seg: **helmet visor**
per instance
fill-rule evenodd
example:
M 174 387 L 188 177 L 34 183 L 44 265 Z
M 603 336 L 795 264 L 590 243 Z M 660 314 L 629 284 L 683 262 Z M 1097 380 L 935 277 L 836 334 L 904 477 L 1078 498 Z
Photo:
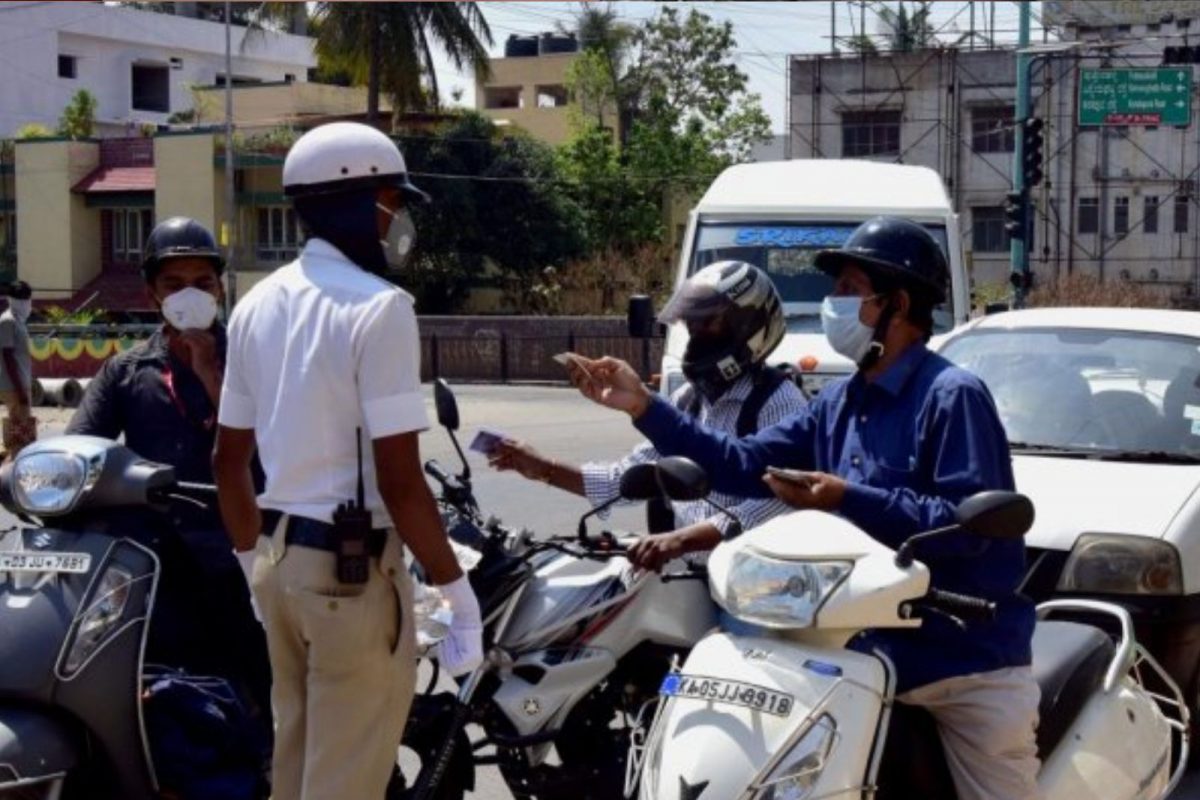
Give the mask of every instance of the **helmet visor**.
M 666 326 L 678 322 L 697 322 L 710 320 L 722 314 L 731 307 L 731 302 L 726 294 L 718 290 L 716 284 L 702 280 L 702 274 L 698 273 L 682 285 L 668 301 L 658 316 L 658 321 Z

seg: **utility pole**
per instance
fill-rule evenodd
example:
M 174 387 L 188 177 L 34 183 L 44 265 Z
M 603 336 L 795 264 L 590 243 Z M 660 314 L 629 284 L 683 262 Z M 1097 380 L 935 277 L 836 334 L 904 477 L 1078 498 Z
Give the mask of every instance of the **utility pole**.
M 226 276 L 225 311 L 227 320 L 236 299 L 237 284 L 234 251 L 234 232 L 235 208 L 234 165 L 235 157 L 233 137 L 233 91 L 231 31 L 231 0 L 224 0 L 225 42 L 225 157 L 224 164 L 225 186 L 225 210 L 224 219 L 221 224 L 221 243 L 224 247 L 226 260 Z
M 836 0 L 830 0 L 830 21 L 831 25 L 830 42 L 830 51 L 831 55 L 837 55 L 838 51 L 837 46 L 837 35 L 836 18 L 837 14 L 836 5 Z
M 1030 0 L 1022 0 L 1019 5 L 1019 34 L 1016 61 L 1016 91 L 1014 121 L 1013 194 L 1021 197 L 1025 222 L 1023 236 L 1011 238 L 1011 277 L 1014 288 L 1014 307 L 1023 308 L 1028 281 L 1029 267 L 1027 240 L 1033 226 L 1028 224 L 1031 212 L 1029 198 L 1024 178 L 1024 146 L 1023 137 L 1026 121 L 1030 115 L 1030 90 L 1028 69 L 1030 57 L 1027 51 L 1030 44 Z

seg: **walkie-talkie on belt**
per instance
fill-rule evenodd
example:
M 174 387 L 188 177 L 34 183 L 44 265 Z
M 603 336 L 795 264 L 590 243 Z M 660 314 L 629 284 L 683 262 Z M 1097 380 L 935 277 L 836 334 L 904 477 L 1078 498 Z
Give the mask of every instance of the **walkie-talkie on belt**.
M 369 540 L 372 527 L 372 517 L 365 507 L 365 497 L 361 428 L 356 430 L 357 450 L 357 490 L 355 499 L 339 505 L 333 514 L 333 534 L 336 547 L 336 577 L 339 582 L 349 584 L 362 584 L 368 581 L 370 565 Z

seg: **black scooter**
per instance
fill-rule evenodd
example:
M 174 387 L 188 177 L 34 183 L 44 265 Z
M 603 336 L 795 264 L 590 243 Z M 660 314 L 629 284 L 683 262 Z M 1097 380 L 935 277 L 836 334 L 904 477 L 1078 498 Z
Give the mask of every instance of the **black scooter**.
M 139 800 L 159 797 L 161 769 L 156 770 L 144 698 L 150 689 L 144 678 L 148 664 L 169 664 L 194 632 L 172 615 L 170 624 L 156 624 L 168 610 L 195 605 L 195 591 L 203 591 L 203 582 L 189 578 L 188 552 L 172 529 L 173 509 L 212 504 L 214 489 L 177 483 L 173 468 L 146 461 L 120 444 L 92 437 L 68 436 L 36 442 L 0 471 L 0 503 L 27 524 L 0 533 L 0 798 L 73 798 Z

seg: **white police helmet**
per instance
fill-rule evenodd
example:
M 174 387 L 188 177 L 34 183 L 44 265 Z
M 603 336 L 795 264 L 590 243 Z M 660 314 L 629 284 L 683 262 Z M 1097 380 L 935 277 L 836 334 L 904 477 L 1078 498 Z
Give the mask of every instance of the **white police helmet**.
M 381 131 L 364 124 L 348 122 L 334 122 L 317 127 L 301 136 L 288 152 L 283 169 L 283 187 L 286 195 L 294 197 L 335 193 L 377 186 L 395 186 L 417 201 L 428 201 L 428 196 L 410 182 L 404 158 L 395 143 Z

